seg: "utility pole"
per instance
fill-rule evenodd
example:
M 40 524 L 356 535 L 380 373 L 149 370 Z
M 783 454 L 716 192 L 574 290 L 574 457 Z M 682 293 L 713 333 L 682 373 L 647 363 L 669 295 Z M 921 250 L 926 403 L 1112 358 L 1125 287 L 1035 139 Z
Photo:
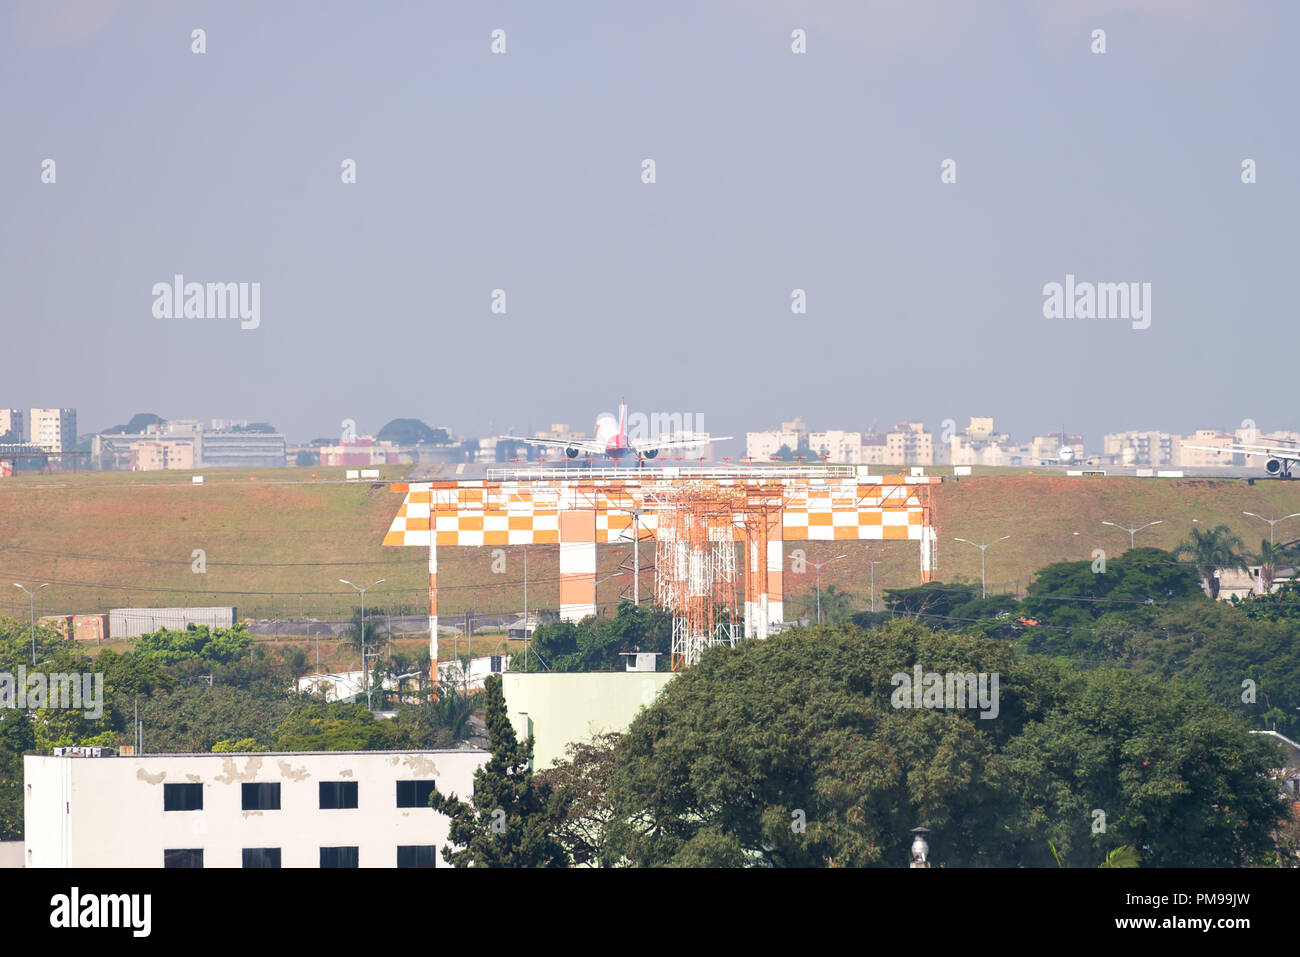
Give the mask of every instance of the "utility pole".
M 349 585 L 361 593 L 361 624 L 360 628 L 361 650 L 362 682 L 366 692 L 368 711 L 371 707 L 371 692 L 366 663 L 366 626 L 365 603 L 365 591 L 387 580 L 378 580 L 363 588 L 347 580 L 339 579 L 340 582 Z
M 21 584 L 15 582 L 14 586 L 19 588 L 29 595 L 30 603 L 31 627 L 32 663 L 34 668 L 37 664 L 37 658 L 35 628 L 34 600 L 36 592 L 48 586 L 48 583 L 42 584 L 33 590 L 29 590 Z
M 875 613 L 875 599 L 874 576 L 874 570 L 875 566 L 883 562 L 880 560 L 874 560 L 870 562 L 871 570 L 871 612 Z

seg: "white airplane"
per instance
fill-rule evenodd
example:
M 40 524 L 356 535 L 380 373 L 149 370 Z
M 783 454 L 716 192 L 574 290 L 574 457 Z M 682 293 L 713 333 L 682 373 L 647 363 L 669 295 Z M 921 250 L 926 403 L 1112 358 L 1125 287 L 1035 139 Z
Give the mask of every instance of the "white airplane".
M 1222 447 L 1214 446 L 1185 445 L 1183 448 L 1249 456 L 1266 456 L 1265 468 L 1268 473 L 1281 479 L 1290 479 L 1293 466 L 1300 461 L 1300 447 L 1279 445 L 1236 444 Z
M 543 447 L 563 449 L 566 456 L 576 459 L 579 455 L 604 456 L 615 460 L 633 456 L 639 460 L 656 458 L 660 451 L 679 448 L 697 448 L 712 442 L 728 440 L 731 436 L 714 437 L 710 436 L 692 439 L 661 441 L 627 437 L 627 402 L 620 400 L 618 419 L 606 412 L 598 416 L 595 423 L 593 440 L 564 440 L 515 436 L 500 436 L 505 440 L 512 440 Z
M 1055 461 L 1042 461 L 1040 464 L 1044 466 L 1051 466 L 1056 465 L 1063 466 L 1067 466 L 1071 464 L 1075 461 L 1075 449 L 1066 443 L 1064 428 L 1063 426 L 1060 435 L 1060 444 Z

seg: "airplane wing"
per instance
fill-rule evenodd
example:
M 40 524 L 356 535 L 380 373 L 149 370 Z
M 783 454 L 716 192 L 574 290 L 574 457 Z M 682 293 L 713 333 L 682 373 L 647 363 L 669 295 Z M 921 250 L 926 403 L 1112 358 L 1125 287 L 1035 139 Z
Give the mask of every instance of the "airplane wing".
M 498 441 L 507 440 L 523 442 L 527 444 L 564 450 L 571 449 L 577 449 L 592 455 L 603 455 L 606 451 L 604 446 L 588 440 L 560 440 L 541 438 L 531 438 L 515 436 L 499 436 Z
M 1300 461 L 1300 447 L 1248 445 L 1214 446 L 1184 445 L 1183 448 L 1224 453 L 1239 454 L 1250 456 L 1263 456 L 1294 461 Z
M 646 439 L 629 441 L 629 445 L 638 452 L 646 450 L 661 450 L 679 448 L 696 448 L 716 442 L 730 440 L 732 436 L 710 436 L 696 439 L 674 440 L 659 442 Z

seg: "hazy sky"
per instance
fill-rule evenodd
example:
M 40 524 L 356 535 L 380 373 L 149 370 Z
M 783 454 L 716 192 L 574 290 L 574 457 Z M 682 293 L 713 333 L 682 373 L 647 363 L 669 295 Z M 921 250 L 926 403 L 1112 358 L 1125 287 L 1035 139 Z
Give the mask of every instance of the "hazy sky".
M 1080 3 L 778 2 L 212 2 L 16 0 L 0 10 L 0 282 L 4 290 L 0 407 L 75 406 L 84 433 L 150 410 L 168 417 L 269 419 L 296 440 L 338 433 L 343 418 L 369 433 L 396 415 L 473 433 L 569 422 L 583 428 L 625 394 L 633 411 L 703 413 L 708 429 L 741 435 L 800 413 L 816 429 L 988 415 L 1020 437 L 1065 426 L 1099 447 L 1101 432 L 1125 428 L 1300 427 L 1292 375 L 1300 334 L 1294 291 L 1300 201 L 1299 4 L 1131 0 Z M 1151 322 L 1044 319 L 1043 285 L 1078 281 L 1152 283 Z M 260 282 L 260 321 L 154 318 L 152 287 L 180 273 L 190 282 Z M 793 289 L 807 290 L 807 314 L 791 314 Z M 940 183 L 941 161 L 956 160 L 957 183 Z M 506 290 L 506 315 L 490 312 L 492 290 Z M 791 53 L 794 29 L 807 30 L 807 54 Z M 191 53 L 193 29 L 206 30 L 206 54 Z M 343 160 L 356 160 L 357 183 L 341 183 Z M 1258 183 L 1241 183 L 1245 158 L 1256 161 Z M 41 183 L 43 160 L 56 161 L 56 183 Z M 656 183 L 642 183 L 643 159 L 656 161 Z M 1091 53 L 1096 28 L 1106 30 L 1106 54 Z M 506 54 L 490 52 L 496 28 L 505 30 Z

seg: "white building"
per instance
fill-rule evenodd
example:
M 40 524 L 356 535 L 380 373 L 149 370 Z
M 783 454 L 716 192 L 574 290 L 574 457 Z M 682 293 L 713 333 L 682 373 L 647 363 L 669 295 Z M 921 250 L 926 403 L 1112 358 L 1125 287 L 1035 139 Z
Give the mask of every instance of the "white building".
M 44 409 L 32 408 L 29 412 L 27 441 L 50 453 L 68 452 L 75 449 L 77 440 L 76 413 L 74 409 Z
M 833 464 L 860 464 L 862 456 L 862 434 L 857 432 L 849 432 L 838 430 L 830 430 L 819 432 L 812 432 L 809 436 L 809 446 L 814 455 L 826 458 L 827 462 Z
M 25 412 L 21 409 L 0 409 L 0 436 L 12 431 L 16 437 L 15 442 L 22 442 L 26 441 L 25 420 Z
M 465 798 L 472 796 L 474 771 L 489 759 L 489 752 L 475 750 L 178 754 L 93 757 L 25 755 L 25 864 L 29 867 L 391 867 L 444 866 L 438 849 L 448 841 L 448 818 L 426 806 L 430 787 Z
M 793 453 L 799 446 L 801 435 L 797 431 L 775 430 L 746 433 L 746 456 L 756 462 L 765 464 L 785 446 Z

